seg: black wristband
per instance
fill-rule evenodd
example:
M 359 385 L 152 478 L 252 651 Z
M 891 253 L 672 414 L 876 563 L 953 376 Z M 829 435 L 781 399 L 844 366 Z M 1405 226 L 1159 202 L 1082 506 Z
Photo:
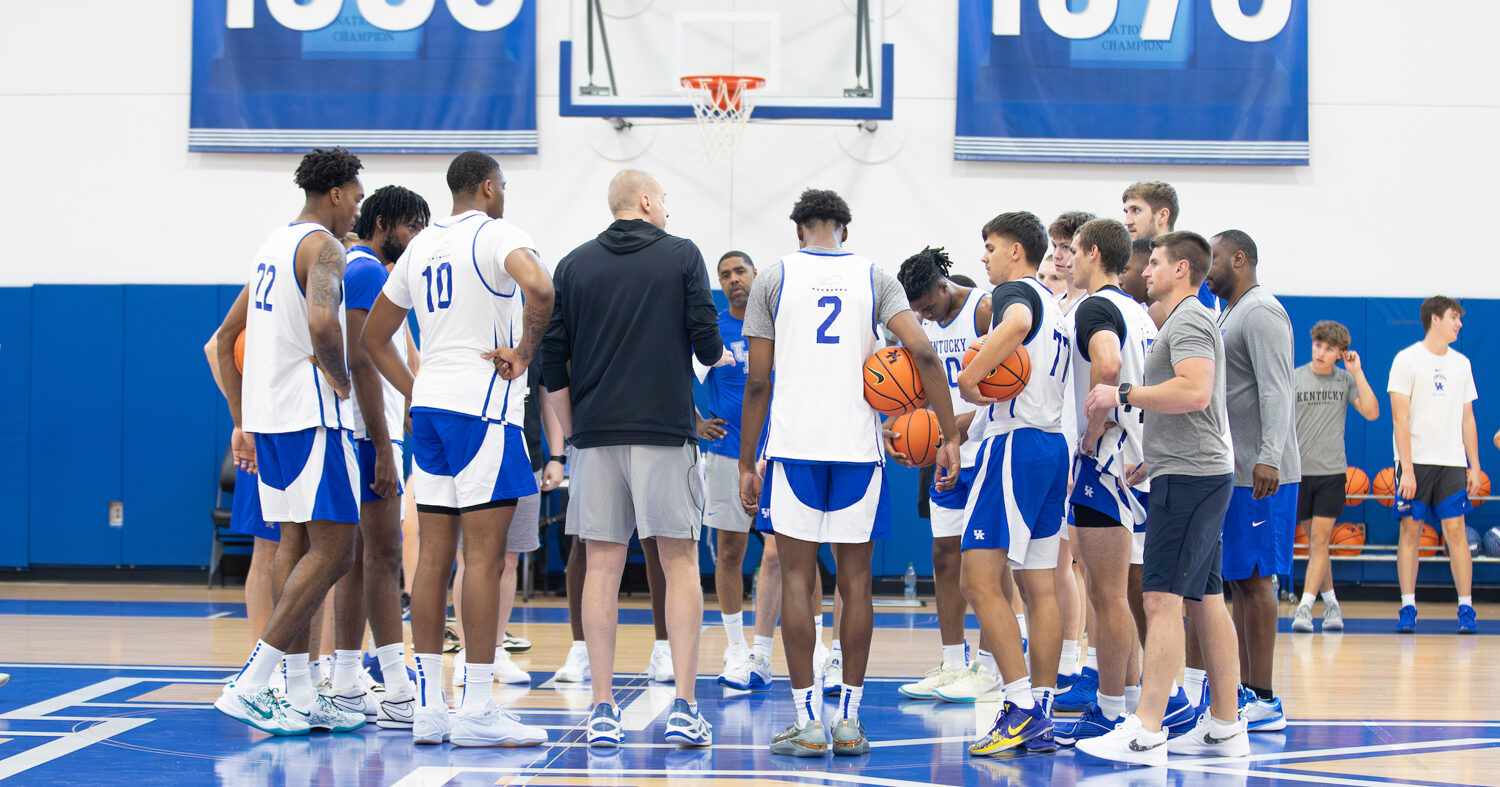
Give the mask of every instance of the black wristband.
M 552 455 L 548 457 L 548 461 L 551 462 L 553 461 L 566 464 L 567 460 L 566 455 Z

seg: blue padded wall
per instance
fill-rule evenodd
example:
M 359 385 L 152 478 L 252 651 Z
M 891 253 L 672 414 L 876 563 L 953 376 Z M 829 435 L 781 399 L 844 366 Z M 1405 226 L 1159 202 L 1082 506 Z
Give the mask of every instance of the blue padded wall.
M 0 411 L 7 415 L 0 419 L 0 568 L 23 568 L 29 564 L 29 478 L 30 369 L 32 350 L 32 288 L 0 288 Z

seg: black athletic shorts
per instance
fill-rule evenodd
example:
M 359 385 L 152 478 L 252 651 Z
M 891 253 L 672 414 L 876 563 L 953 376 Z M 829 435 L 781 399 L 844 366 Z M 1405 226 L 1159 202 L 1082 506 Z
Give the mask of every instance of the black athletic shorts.
M 1074 526 L 1082 528 L 1094 527 L 1098 528 L 1111 527 L 1123 527 L 1122 523 L 1109 515 L 1090 507 L 1081 505 L 1072 505 L 1073 522 Z
M 1332 475 L 1303 476 L 1300 483 L 1297 507 L 1297 521 L 1302 522 L 1314 517 L 1325 518 L 1336 518 L 1341 514 L 1344 504 L 1346 488 L 1346 474 Z
M 1142 573 L 1142 590 L 1169 593 L 1197 602 L 1207 595 L 1222 595 L 1222 530 L 1233 488 L 1233 474 L 1204 477 L 1167 474 L 1152 478 L 1146 527 Z
M 1393 517 L 1398 520 L 1408 517 L 1440 527 L 1442 520 L 1455 518 L 1463 516 L 1474 507 L 1467 494 L 1467 468 L 1463 467 L 1416 464 L 1414 470 L 1416 488 L 1414 497 L 1409 500 L 1401 497 L 1398 491 L 1394 502 Z M 1398 462 L 1395 473 L 1395 482 L 1398 488 L 1402 479 L 1401 469 Z
M 931 520 L 930 507 L 930 495 L 935 476 L 935 465 L 919 468 L 919 486 L 917 502 L 917 518 Z

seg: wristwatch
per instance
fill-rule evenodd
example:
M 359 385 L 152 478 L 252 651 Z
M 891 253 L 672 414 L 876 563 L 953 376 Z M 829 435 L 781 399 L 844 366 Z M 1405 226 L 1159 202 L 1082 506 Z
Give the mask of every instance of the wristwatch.
M 552 455 L 548 457 L 548 462 L 557 462 L 561 463 L 566 464 L 568 458 L 564 455 Z
M 1128 400 L 1129 393 L 1133 386 L 1131 383 L 1121 383 L 1118 388 L 1117 397 L 1117 401 L 1118 405 L 1124 408 L 1128 412 L 1132 408 Z

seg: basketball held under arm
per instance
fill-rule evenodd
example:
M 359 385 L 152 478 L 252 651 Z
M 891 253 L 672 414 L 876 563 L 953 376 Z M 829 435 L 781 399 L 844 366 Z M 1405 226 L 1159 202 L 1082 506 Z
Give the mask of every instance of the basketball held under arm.
M 942 362 L 912 312 L 906 309 L 885 322 L 888 329 L 901 341 L 911 356 L 925 391 L 933 393 L 927 397 L 930 406 L 937 416 L 944 442 L 940 448 L 937 463 L 941 471 L 936 479 L 939 490 L 946 491 L 956 482 L 959 469 L 958 448 L 961 438 L 953 411 L 951 396 L 940 395 L 947 390 L 947 379 Z
M 247 320 L 249 300 L 249 286 L 246 285 L 231 306 L 215 336 L 216 368 L 215 379 L 226 400 L 236 429 L 241 422 L 241 395 L 243 379 L 241 372 L 235 365 L 234 346 L 241 332 L 245 330 Z
M 978 383 L 994 370 L 1023 344 L 1027 335 L 1031 332 L 1033 321 L 1031 309 L 1023 303 L 1014 302 L 1007 307 L 998 324 L 988 334 L 983 345 L 974 359 L 960 374 L 958 380 L 961 396 L 965 401 L 983 405 L 992 404 L 995 400 L 979 394 Z
M 410 402 L 415 377 L 394 347 L 393 336 L 406 319 L 407 310 L 397 306 L 382 292 L 364 320 L 360 336 L 360 345 L 368 355 L 375 368 Z M 366 412 L 382 412 L 378 410 Z

